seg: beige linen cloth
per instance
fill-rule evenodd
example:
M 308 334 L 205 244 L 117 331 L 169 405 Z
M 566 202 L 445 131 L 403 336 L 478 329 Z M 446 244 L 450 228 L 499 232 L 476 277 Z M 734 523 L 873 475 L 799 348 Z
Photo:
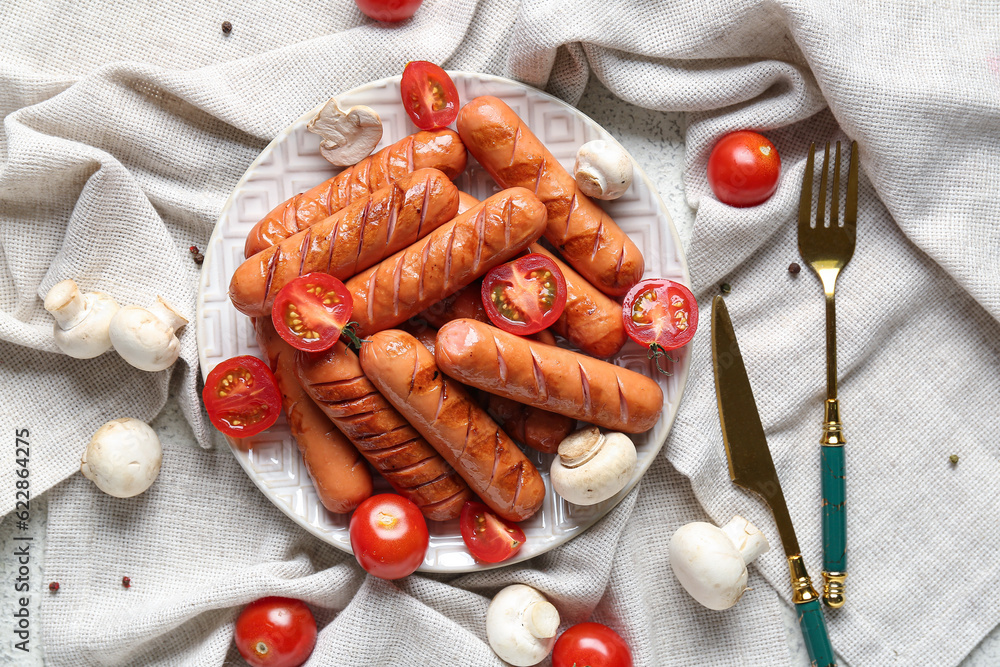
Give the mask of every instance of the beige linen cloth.
M 270 3 L 7 0 L 0 10 L 0 373 L 3 427 L 32 429 L 31 489 L 35 497 L 51 487 L 46 574 L 64 589 L 43 599 L 42 633 L 50 665 L 239 665 L 231 643 L 232 625 L 241 605 L 269 593 L 303 598 L 317 611 L 322 631 L 310 665 L 500 665 L 485 642 L 483 615 L 490 596 L 504 585 L 520 581 L 541 588 L 559 606 L 565 626 L 592 616 L 619 629 L 634 649 L 636 665 L 783 665 L 790 661 L 777 609 L 790 591 L 778 541 L 752 570 L 752 590 L 732 612 L 708 612 L 685 596 L 670 573 L 665 549 L 671 532 L 686 521 L 742 514 L 776 536 L 764 506 L 729 483 L 717 420 L 708 341 L 708 306 L 721 281 L 733 285 L 727 300 L 807 563 L 816 578 L 820 570 L 819 427 L 824 374 L 824 313 L 819 283 L 807 269 L 795 277 L 786 268 L 797 257 L 794 219 L 808 142 L 858 139 L 862 163 L 858 249 L 837 290 L 841 395 L 848 442 L 849 604 L 826 616 L 834 646 L 850 665 L 956 665 L 1000 619 L 1000 506 L 996 400 L 1000 393 L 1000 29 L 994 2 L 660 1 L 427 0 L 414 19 L 397 26 L 374 25 L 347 0 L 292 0 Z M 641 107 L 688 112 L 686 190 L 698 213 L 687 256 L 704 328 L 694 341 L 691 379 L 670 439 L 638 489 L 587 534 L 525 565 L 462 576 L 413 576 L 393 584 L 365 576 L 352 558 L 320 543 L 290 522 L 255 489 L 225 448 L 214 447 L 198 401 L 194 326 L 182 332 L 182 359 L 172 371 L 152 375 L 133 370 L 112 354 L 82 362 L 58 355 L 41 299 L 54 283 L 69 276 L 124 303 L 147 303 L 160 293 L 193 319 L 197 273 L 187 246 L 204 245 L 227 195 L 254 156 L 290 121 L 333 93 L 399 71 L 411 59 L 511 76 L 576 102 L 592 72 L 616 95 Z M 103 421 L 125 414 L 151 420 L 163 405 L 172 381 L 202 450 L 167 445 L 163 472 L 149 492 L 131 500 L 112 500 L 74 472 L 87 437 Z M 706 184 L 705 163 L 714 139 L 737 127 L 765 130 L 782 151 L 783 171 L 778 192 L 759 208 L 738 210 L 717 203 Z M 3 447 L 0 487 L 13 489 L 13 447 Z M 118 585 L 122 572 L 143 583 L 126 591 Z M 0 508 L 11 511 L 14 493 L 4 493 Z

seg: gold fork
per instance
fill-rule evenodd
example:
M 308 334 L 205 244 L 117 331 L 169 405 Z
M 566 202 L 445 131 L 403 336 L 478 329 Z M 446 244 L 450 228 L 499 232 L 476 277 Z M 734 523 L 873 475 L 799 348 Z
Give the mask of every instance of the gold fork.
M 833 170 L 829 225 L 825 221 L 825 214 L 830 145 L 826 143 L 814 226 L 811 224 L 812 192 L 815 144 L 811 145 L 801 193 L 798 223 L 798 245 L 803 260 L 813 268 L 822 283 L 826 299 L 827 399 L 825 403 L 823 433 L 821 438 L 822 464 L 824 579 L 823 600 L 829 607 L 838 608 L 845 603 L 846 557 L 846 530 L 844 440 L 837 396 L 835 290 L 837 278 L 854 254 L 856 235 L 858 172 L 858 158 L 857 143 L 852 141 L 843 224 L 838 221 L 840 178 L 840 142 L 837 142 Z

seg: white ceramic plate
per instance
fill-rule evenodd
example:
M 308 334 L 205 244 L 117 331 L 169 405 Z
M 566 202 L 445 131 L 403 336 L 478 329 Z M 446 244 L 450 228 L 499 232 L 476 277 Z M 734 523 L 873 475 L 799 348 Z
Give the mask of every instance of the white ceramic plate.
M 319 109 L 308 112 L 278 135 L 250 166 L 225 205 L 205 253 L 197 310 L 197 337 L 203 378 L 220 361 L 240 354 L 260 355 L 249 319 L 236 311 L 226 297 L 230 278 L 243 259 L 244 240 L 252 226 L 280 202 L 333 176 L 337 172 L 318 153 L 319 137 L 306 131 L 306 125 Z M 664 443 L 680 401 L 689 366 L 687 347 L 680 351 L 671 378 L 656 372 L 646 357 L 645 350 L 630 342 L 613 361 L 657 379 L 664 391 L 664 415 L 651 431 L 633 438 L 638 451 L 638 466 L 628 486 L 618 495 L 595 506 L 581 507 L 565 502 L 552 491 L 547 472 L 552 458 L 529 449 L 525 452 L 546 479 L 547 494 L 543 507 L 534 517 L 520 524 L 528 539 L 516 557 L 500 565 L 507 565 L 535 557 L 579 535 L 616 505 L 640 479 Z M 273 503 L 309 532 L 341 549 L 349 552 L 348 515 L 330 514 L 320 503 L 283 417 L 272 428 L 253 438 L 251 452 L 232 451 L 251 479 Z M 512 107 L 562 164 L 571 170 L 577 149 L 583 142 L 611 136 L 579 111 L 552 96 L 513 81 L 482 74 L 451 72 L 463 103 L 483 94 L 498 96 Z M 633 185 L 623 198 L 602 204 L 644 253 L 646 277 L 663 277 L 689 284 L 685 262 L 675 228 L 654 186 L 636 164 Z M 398 76 L 371 83 L 337 96 L 343 108 L 359 104 L 374 108 L 380 114 L 385 131 L 377 150 L 417 131 L 401 106 Z M 445 573 L 466 572 L 497 566 L 477 563 L 466 549 L 456 521 L 430 523 L 430 545 L 420 571 Z M 499 190 L 490 176 L 470 157 L 468 169 L 455 181 L 461 189 L 483 200 Z M 376 474 L 376 492 L 392 490 Z

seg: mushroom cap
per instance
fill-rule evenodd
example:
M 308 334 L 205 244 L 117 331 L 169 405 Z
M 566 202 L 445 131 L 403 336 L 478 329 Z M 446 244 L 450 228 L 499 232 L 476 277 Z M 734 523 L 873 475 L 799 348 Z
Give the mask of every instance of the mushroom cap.
M 551 651 L 555 643 L 559 622 L 558 611 L 541 593 L 528 585 L 514 584 L 503 589 L 493 598 L 487 610 L 486 619 L 487 638 L 492 649 L 501 659 L 516 667 L 529 667 L 542 661 Z
M 80 359 L 89 359 L 99 356 L 112 348 L 109 332 L 110 323 L 120 308 L 111 296 L 101 293 L 88 293 L 82 297 L 84 304 L 81 317 L 75 317 L 72 325 L 67 328 L 57 320 L 53 328 L 55 342 L 59 349 L 69 356 Z M 46 305 L 50 304 L 47 296 Z
M 131 418 L 122 418 L 107 422 L 95 432 L 81 459 L 81 473 L 93 482 L 104 492 L 115 497 L 125 498 L 137 495 L 148 489 L 158 475 L 162 460 L 162 451 L 159 439 L 151 427 L 139 420 Z
M 600 139 L 585 143 L 578 150 L 574 167 L 574 176 L 581 191 L 589 197 L 606 200 L 619 198 L 627 191 L 631 184 L 633 176 L 633 170 L 631 158 L 619 143 Z
M 611 432 L 602 435 L 597 427 L 591 426 L 572 433 L 561 442 L 558 449 L 559 457 L 553 460 L 550 470 L 550 480 L 555 491 L 568 502 L 578 505 L 592 505 L 613 497 L 627 485 L 637 465 L 637 452 L 630 438 L 626 434 Z
M 116 351 L 130 364 L 142 370 L 153 372 L 166 369 L 174 363 L 179 355 L 179 341 L 175 335 L 174 328 L 146 309 L 136 306 L 127 306 L 120 309 L 111 321 L 109 331 L 111 341 Z
M 357 105 L 345 111 L 340 108 L 336 98 L 331 98 L 307 125 L 307 129 L 323 138 L 320 144 L 320 154 L 334 166 L 347 166 L 355 164 L 369 155 L 381 139 L 383 132 L 381 120 L 377 112 L 367 106 Z
M 669 544 L 669 560 L 675 575 L 687 592 L 702 605 L 712 610 L 725 610 L 736 604 L 746 589 L 748 574 L 743 556 L 723 530 L 711 524 L 703 522 L 693 522 L 683 526 L 674 533 Z

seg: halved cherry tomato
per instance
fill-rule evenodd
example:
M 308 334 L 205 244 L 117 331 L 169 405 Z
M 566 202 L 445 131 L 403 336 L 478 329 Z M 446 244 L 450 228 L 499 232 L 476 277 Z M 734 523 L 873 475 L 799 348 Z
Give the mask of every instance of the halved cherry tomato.
M 210 420 L 215 427 L 226 435 L 238 438 L 250 437 L 270 427 L 276 420 L 281 410 L 281 397 L 275 377 L 266 364 L 256 357 L 245 355 L 226 360 L 214 367 L 207 377 L 203 391 L 203 398 Z
M 351 546 L 356 559 L 365 571 L 379 578 L 392 580 L 407 576 L 416 570 L 424 559 L 429 543 L 429 533 L 425 519 L 416 504 L 406 498 L 395 494 L 386 493 L 372 496 L 361 503 L 354 511 L 350 519 L 349 532 Z
M 697 303 L 689 289 L 680 283 L 664 279 L 649 279 L 637 283 L 626 295 L 623 302 L 623 318 L 626 331 L 632 340 L 640 344 L 649 346 L 656 345 L 665 350 L 675 349 L 688 343 L 696 332 L 698 321 Z
M 508 332 L 520 335 L 530 335 L 549 327 L 560 317 L 565 307 L 567 295 L 565 279 L 557 265 L 548 257 L 538 253 L 532 253 L 491 269 L 485 276 L 482 287 L 482 300 L 488 316 L 494 325 Z
M 509 559 L 517 553 L 525 543 L 526 538 L 522 529 L 516 525 L 498 517 L 483 503 L 475 501 L 466 501 L 460 515 L 460 531 L 467 547 L 474 557 L 483 562 L 496 563 Z
M 436 64 L 426 61 L 411 61 L 405 67 L 401 80 L 401 95 L 404 108 L 417 127 L 423 130 L 430 130 L 444 127 L 453 122 L 458 115 L 459 107 L 459 96 L 456 86 L 448 74 Z
M 602 624 L 593 622 L 585 622 L 570 627 L 558 638 L 553 648 L 552 659 L 552 667 L 579 667 L 583 666 L 594 667 L 632 667 L 633 663 L 630 649 L 623 639 L 612 629 Z
M 362 12 L 373 19 L 386 22 L 397 22 L 411 17 L 421 5 L 423 0 L 355 0 L 357 5 Z
M 765 136 L 752 131 L 745 130 L 730 133 L 722 137 L 713 148 L 707 164 L 707 179 L 718 200 L 733 207 L 747 207 L 759 205 L 768 199 L 776 190 L 780 173 L 780 159 L 777 149 Z
M 336 343 L 353 310 L 353 298 L 343 283 L 335 277 L 322 273 L 311 273 L 291 281 L 278 292 L 272 307 L 272 318 L 276 331 L 284 340 L 297 349 L 312 352 L 320 352 L 328 349 Z
M 241 656 L 253 667 L 299 667 L 308 659 L 315 645 L 317 634 L 316 621 L 309 607 L 302 601 L 289 598 L 272 596 L 259 599 L 249 604 L 241 613 L 236 622 L 234 641 Z

